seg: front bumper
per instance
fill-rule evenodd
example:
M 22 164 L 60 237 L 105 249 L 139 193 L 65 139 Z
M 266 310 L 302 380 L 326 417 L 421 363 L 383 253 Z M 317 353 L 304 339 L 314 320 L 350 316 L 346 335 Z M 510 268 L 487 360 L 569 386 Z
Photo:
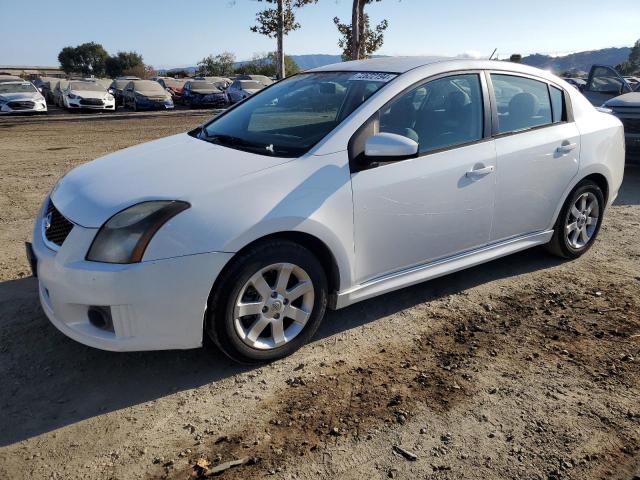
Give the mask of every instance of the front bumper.
M 160 110 L 167 109 L 173 109 L 174 105 L 173 101 L 158 101 L 146 99 L 141 99 L 136 99 L 138 109 L 156 110 L 156 109 Z
M 202 345 L 203 321 L 209 293 L 217 276 L 231 257 L 230 253 L 206 253 L 125 265 L 90 262 L 84 259 L 97 230 L 75 225 L 60 248 L 56 252 L 47 246 L 42 237 L 42 211 L 34 225 L 33 252 L 36 258 L 40 300 L 44 312 L 56 328 L 69 337 L 81 343 L 100 349 L 115 351 L 128 351 L 195 348 Z M 113 325 L 112 331 L 99 328 L 88 320 L 90 307 L 99 307 L 110 312 Z
M 111 111 L 115 111 L 115 99 L 106 100 L 100 99 L 75 99 L 67 98 L 67 104 L 68 108 L 73 109 L 102 110 Z
M 626 134 L 625 136 L 626 150 L 627 160 L 629 163 L 640 164 L 640 134 Z
M 203 107 L 220 108 L 225 107 L 229 102 L 228 97 L 223 94 L 215 94 L 211 95 L 193 97 L 191 102 L 193 106 Z
M 46 113 L 47 109 L 46 100 L 31 100 L 29 101 L 13 101 L 5 103 L 0 104 L 0 114 L 14 114 L 37 113 Z

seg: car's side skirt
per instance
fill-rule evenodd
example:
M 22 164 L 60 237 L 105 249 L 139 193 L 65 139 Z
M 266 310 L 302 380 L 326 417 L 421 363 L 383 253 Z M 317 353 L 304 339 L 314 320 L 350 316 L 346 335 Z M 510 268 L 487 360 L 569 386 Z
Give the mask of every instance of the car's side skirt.
M 458 271 L 523 250 L 539 245 L 547 243 L 551 240 L 554 230 L 548 230 L 514 238 L 432 262 L 416 266 L 373 279 L 344 291 L 336 293 L 334 308 L 339 309 L 357 302 Z

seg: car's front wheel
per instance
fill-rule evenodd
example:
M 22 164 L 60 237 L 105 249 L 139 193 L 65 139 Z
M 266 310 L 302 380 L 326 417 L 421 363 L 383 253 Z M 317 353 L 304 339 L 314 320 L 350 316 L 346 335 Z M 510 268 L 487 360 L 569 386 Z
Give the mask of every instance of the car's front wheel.
M 582 180 L 569 196 L 564 205 L 557 220 L 552 239 L 548 245 L 549 252 L 562 257 L 573 259 L 582 255 L 592 246 L 599 231 L 603 216 L 605 203 L 602 189 L 594 182 L 590 180 Z
M 210 301 L 206 326 L 207 333 L 218 346 L 232 359 L 246 363 L 267 362 L 289 355 L 308 342 L 316 331 L 325 313 L 328 297 L 326 276 L 322 265 L 310 251 L 301 245 L 285 240 L 273 240 L 254 247 L 239 256 L 224 273 Z

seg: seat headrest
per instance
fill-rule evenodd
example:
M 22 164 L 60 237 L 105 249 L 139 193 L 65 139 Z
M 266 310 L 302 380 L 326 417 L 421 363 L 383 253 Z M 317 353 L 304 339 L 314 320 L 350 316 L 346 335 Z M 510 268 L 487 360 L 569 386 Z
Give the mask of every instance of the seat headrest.
M 511 118 L 525 119 L 533 117 L 538 112 L 538 101 L 536 96 L 528 92 L 522 92 L 515 95 L 509 102 L 509 114 Z
M 463 107 L 467 104 L 467 96 L 462 92 L 458 91 L 454 91 L 449 93 L 446 100 L 446 110 L 455 109 L 459 109 Z

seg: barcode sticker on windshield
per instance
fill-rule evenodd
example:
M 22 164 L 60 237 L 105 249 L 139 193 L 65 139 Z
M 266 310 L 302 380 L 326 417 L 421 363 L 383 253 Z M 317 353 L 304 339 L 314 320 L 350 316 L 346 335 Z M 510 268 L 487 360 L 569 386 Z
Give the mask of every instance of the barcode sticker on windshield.
M 369 72 L 361 72 L 356 74 L 349 78 L 350 81 L 369 81 L 388 82 L 395 78 L 398 75 L 389 73 Z

